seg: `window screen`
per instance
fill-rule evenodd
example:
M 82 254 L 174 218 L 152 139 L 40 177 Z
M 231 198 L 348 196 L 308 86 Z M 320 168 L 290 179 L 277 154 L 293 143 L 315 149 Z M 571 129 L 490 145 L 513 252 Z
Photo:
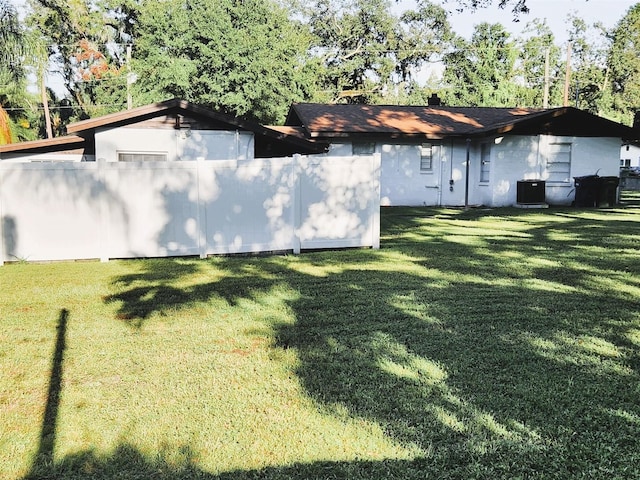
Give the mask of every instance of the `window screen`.
M 433 170 L 433 145 L 430 143 L 423 143 L 420 148 L 420 170 L 423 172 L 429 172 Z
M 152 161 L 167 161 L 167 154 L 165 153 L 134 152 L 118 152 L 118 160 L 122 162 L 129 162 Z
M 352 155 L 371 155 L 375 153 L 375 142 L 354 142 L 352 145 Z
M 547 163 L 548 182 L 556 182 L 565 183 L 571 181 L 570 172 L 571 174 L 571 159 L 572 147 L 571 143 L 553 143 L 549 145 L 549 151 Z

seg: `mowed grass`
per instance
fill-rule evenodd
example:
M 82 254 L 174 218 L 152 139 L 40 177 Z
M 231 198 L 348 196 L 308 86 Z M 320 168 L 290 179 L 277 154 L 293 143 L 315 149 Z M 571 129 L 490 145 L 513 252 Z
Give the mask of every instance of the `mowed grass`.
M 113 479 L 333 479 L 640 478 L 640 206 L 635 195 L 618 209 L 480 210 L 414 208 L 382 210 L 382 249 L 314 252 L 298 256 L 240 257 L 5 265 L 0 268 L 0 478 Z

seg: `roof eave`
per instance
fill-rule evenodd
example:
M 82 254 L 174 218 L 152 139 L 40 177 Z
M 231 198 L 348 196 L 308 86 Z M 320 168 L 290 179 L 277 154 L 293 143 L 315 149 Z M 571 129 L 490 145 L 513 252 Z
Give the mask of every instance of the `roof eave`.
M 56 137 L 49 139 L 44 139 L 8 144 L 0 146 L 0 153 L 16 153 L 29 151 L 34 152 L 45 150 L 61 146 L 77 146 L 85 143 L 86 139 L 78 135 L 65 135 L 67 136 Z

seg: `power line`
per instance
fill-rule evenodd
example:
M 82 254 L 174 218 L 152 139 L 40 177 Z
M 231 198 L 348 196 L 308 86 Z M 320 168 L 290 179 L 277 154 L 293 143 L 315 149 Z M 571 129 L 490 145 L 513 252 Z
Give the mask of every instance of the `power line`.
M 29 108 L 25 107 L 3 107 L 3 111 L 4 110 L 8 112 L 15 111 L 43 111 L 46 107 L 39 105 L 34 107 Z M 126 101 L 121 103 L 113 104 L 91 104 L 86 106 L 86 108 L 120 108 L 126 105 Z M 49 105 L 49 110 L 72 110 L 77 109 L 82 107 L 79 105 L 69 105 L 65 106 L 61 105 L 58 106 L 54 105 Z

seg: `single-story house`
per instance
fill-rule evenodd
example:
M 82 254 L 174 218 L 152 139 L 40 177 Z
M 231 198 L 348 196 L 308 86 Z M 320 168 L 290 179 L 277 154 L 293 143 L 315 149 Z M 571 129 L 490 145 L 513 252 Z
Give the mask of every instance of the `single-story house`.
M 29 162 L 74 161 L 93 161 L 101 159 L 108 161 L 164 160 L 169 161 L 192 160 L 248 160 L 256 158 L 286 157 L 296 153 L 313 154 L 326 151 L 324 144 L 284 133 L 238 117 L 227 115 L 181 99 L 173 99 L 70 124 L 66 127 L 68 135 L 50 139 L 0 145 L 0 161 Z
M 534 197 L 539 195 L 540 184 L 544 187 L 542 203 L 568 205 L 575 200 L 575 177 L 594 175 L 619 177 L 620 146 L 627 140 L 640 138 L 640 131 L 572 107 L 546 109 L 518 108 L 458 107 L 441 106 L 437 98 L 427 106 L 395 106 L 348 104 L 331 105 L 302 103 L 292 105 L 282 132 L 329 144 L 328 155 L 356 155 L 381 153 L 381 205 L 429 205 L 456 206 L 466 205 L 509 206 L 519 204 L 518 193 L 519 187 L 535 186 Z

